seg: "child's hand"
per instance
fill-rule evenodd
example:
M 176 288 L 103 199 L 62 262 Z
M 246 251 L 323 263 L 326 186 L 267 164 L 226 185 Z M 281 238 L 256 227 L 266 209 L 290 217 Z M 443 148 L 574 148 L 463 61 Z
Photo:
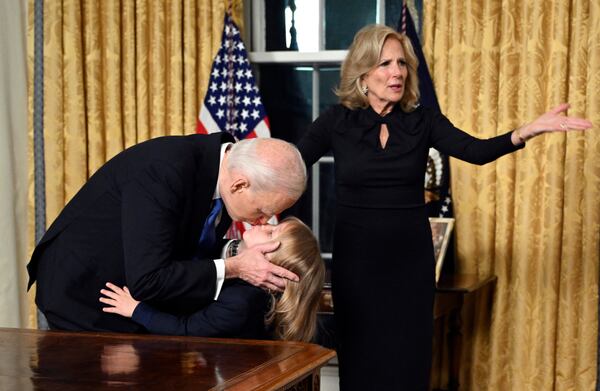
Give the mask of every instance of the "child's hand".
M 126 286 L 122 289 L 115 285 L 107 281 L 106 285 L 108 289 L 101 289 L 100 293 L 106 297 L 101 296 L 99 301 L 110 306 L 111 307 L 104 307 L 103 312 L 115 313 L 130 318 L 132 315 L 139 302 L 134 299 Z

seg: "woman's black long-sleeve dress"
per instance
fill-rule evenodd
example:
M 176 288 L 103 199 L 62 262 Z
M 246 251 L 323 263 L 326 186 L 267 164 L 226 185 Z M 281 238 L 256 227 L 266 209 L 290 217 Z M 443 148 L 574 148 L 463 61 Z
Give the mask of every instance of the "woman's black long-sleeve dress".
M 333 247 L 332 285 L 338 346 L 341 390 L 424 390 L 428 389 L 431 360 L 434 287 L 434 259 L 430 227 L 424 203 L 424 180 L 429 147 L 433 147 L 444 153 L 472 163 L 484 164 L 519 148 L 512 144 L 509 133 L 486 140 L 477 139 L 456 128 L 439 112 L 423 108 L 405 114 L 397 104 L 391 113 L 382 118 L 370 108 L 353 110 L 337 105 L 328 110 L 315 121 L 298 145 L 305 161 L 309 167 L 331 149 L 335 160 L 336 207 Z M 384 149 L 380 146 L 379 133 L 382 122 L 388 126 L 389 138 Z

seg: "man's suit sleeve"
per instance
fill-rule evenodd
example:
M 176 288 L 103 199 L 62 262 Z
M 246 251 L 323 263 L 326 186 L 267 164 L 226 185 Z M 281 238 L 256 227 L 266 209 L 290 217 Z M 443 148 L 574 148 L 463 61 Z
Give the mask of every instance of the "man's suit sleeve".
M 174 250 L 179 244 L 175 241 L 185 233 L 180 232 L 184 211 L 189 210 L 184 203 L 191 202 L 186 196 L 185 183 L 181 172 L 165 162 L 158 162 L 149 166 L 128 183 L 123 185 L 121 190 L 122 204 L 122 230 L 126 283 L 135 298 L 141 301 L 155 300 L 162 301 L 183 297 L 190 300 L 196 300 L 201 303 L 210 301 L 214 295 L 216 276 L 215 262 L 195 259 L 175 259 Z
M 224 288 L 220 298 L 202 309 L 188 316 L 177 316 L 159 311 L 147 304 L 142 302 L 137 306 L 132 316 L 132 320 L 142 325 L 151 333 L 167 335 L 184 335 L 210 337 L 241 337 L 247 335 L 250 330 L 263 329 L 264 303 L 263 293 L 256 288 L 248 286 L 237 285 Z M 255 339 L 261 335 L 249 335 Z

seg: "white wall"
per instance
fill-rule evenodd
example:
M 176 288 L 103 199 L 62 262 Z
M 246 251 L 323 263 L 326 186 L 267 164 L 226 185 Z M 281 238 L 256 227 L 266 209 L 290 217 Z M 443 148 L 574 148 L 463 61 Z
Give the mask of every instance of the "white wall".
M 26 0 L 0 0 L 0 327 L 26 327 L 27 303 L 25 294 L 26 238 L 27 176 L 28 171 L 27 150 L 27 118 L 26 11 Z

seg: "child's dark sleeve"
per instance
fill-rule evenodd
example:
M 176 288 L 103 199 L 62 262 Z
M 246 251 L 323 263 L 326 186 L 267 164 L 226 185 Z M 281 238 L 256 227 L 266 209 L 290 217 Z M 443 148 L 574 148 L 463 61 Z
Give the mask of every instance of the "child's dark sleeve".
M 183 335 L 213 337 L 262 338 L 264 333 L 264 318 L 265 310 L 268 304 L 268 296 L 262 290 L 244 283 L 226 284 L 222 290 L 218 299 L 200 310 L 188 316 L 178 316 L 168 313 L 159 311 L 146 303 L 142 302 L 137 306 L 132 316 L 132 320 L 142 325 L 151 333 L 167 335 Z

